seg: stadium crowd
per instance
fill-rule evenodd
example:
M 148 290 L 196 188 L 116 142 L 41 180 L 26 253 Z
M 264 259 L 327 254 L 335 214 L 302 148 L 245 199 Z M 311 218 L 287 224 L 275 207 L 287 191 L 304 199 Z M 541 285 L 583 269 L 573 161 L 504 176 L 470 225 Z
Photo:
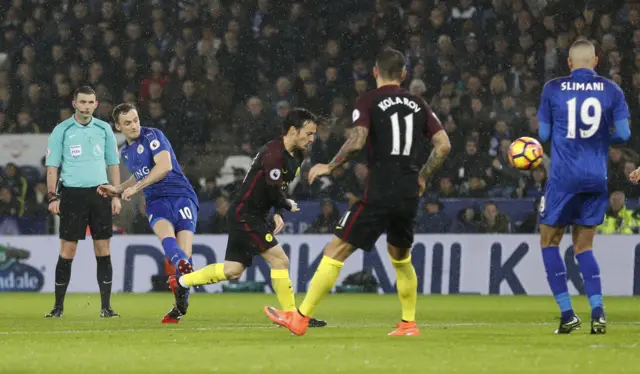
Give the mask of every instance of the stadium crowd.
M 279 122 L 291 107 L 303 106 L 325 117 L 309 156 L 311 163 L 330 161 L 348 134 L 353 104 L 360 95 L 376 86 L 370 69 L 378 51 L 388 46 L 406 52 L 406 88 L 423 96 L 440 119 L 452 141 L 453 153 L 430 187 L 418 225 L 418 232 L 445 232 L 456 226 L 462 232 L 502 232 L 517 231 L 493 203 L 461 211 L 455 223 L 441 218 L 442 198 L 540 198 L 547 176 L 544 165 L 527 174 L 510 167 L 505 153 L 511 141 L 520 136 L 537 136 L 536 112 L 542 85 L 551 78 L 568 74 L 567 47 L 579 37 L 595 42 L 601 60 L 597 72 L 622 86 L 634 118 L 640 116 L 640 9 L 632 1 L 538 0 L 198 0 L 130 0 L 126 1 L 2 0 L 0 55 L 0 134 L 49 133 L 57 123 L 73 114 L 70 104 L 75 87 L 87 84 L 96 89 L 100 105 L 95 115 L 108 122 L 113 105 L 123 101 L 138 104 L 144 125 L 160 128 L 166 133 L 202 200 L 217 200 L 218 214 L 223 216 L 229 199 L 247 171 L 234 169 L 235 182 L 219 187 L 215 180 L 226 155 L 253 155 L 259 147 L 279 134 Z M 361 196 L 368 173 L 364 157 L 309 186 L 305 171 L 290 192 L 295 200 L 322 199 L 352 203 Z M 8 165 L 3 168 L 0 191 L 0 216 L 46 215 L 45 188 L 39 179 L 25 178 L 18 167 Z M 624 176 L 639 165 L 640 129 L 633 128 L 629 144 L 610 149 L 609 190 L 623 192 L 627 198 L 640 196 Z M 314 228 L 318 233 L 340 218 L 334 204 L 324 204 Z M 219 232 L 213 221 L 204 232 Z M 624 220 L 612 209 L 614 220 Z M 535 231 L 535 214 L 530 223 Z

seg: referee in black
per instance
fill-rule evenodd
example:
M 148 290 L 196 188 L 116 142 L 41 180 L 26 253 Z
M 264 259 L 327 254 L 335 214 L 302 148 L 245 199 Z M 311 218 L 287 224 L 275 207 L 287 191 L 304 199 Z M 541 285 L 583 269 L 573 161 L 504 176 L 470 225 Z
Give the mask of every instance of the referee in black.
M 110 253 L 110 239 L 112 235 L 112 215 L 120 212 L 121 204 L 118 198 L 110 200 L 101 198 L 97 192 L 97 187 L 103 184 L 120 185 L 119 158 L 116 139 L 110 124 L 93 117 L 94 112 L 98 105 L 95 92 L 91 87 L 85 86 L 75 90 L 73 105 L 75 112 L 73 116 L 57 125 L 49 137 L 46 157 L 49 210 L 52 214 L 60 214 L 60 231 L 61 247 L 55 274 L 55 306 L 45 317 L 59 318 L 63 316 L 65 294 L 70 280 L 72 262 L 76 252 L 79 240 L 84 240 L 88 225 L 93 239 L 97 265 L 97 276 L 101 297 L 101 317 L 119 317 L 110 306 L 112 283 L 112 267 Z M 58 171 L 61 166 L 60 185 L 58 185 Z

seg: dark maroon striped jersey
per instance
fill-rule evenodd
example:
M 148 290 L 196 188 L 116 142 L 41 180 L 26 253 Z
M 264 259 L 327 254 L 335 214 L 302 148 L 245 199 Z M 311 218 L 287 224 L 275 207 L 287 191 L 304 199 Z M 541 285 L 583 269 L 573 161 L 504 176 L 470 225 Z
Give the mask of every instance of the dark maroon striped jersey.
M 362 95 L 357 101 L 352 115 L 354 126 L 362 126 L 369 129 L 368 139 L 363 151 L 367 153 L 369 171 L 363 201 L 380 204 L 391 203 L 404 199 L 417 197 L 419 192 L 418 179 L 424 148 L 424 142 L 443 129 L 442 125 L 427 103 L 423 99 L 396 85 L 386 85 Z
M 285 190 L 290 182 L 300 173 L 300 168 L 305 155 L 299 150 L 293 155 L 286 151 L 282 138 L 268 143 L 259 150 L 253 161 L 249 170 L 246 175 L 241 187 L 234 197 L 235 216 L 237 220 L 244 220 L 254 218 L 266 218 L 271 208 L 288 210 L 291 208 L 286 198 Z

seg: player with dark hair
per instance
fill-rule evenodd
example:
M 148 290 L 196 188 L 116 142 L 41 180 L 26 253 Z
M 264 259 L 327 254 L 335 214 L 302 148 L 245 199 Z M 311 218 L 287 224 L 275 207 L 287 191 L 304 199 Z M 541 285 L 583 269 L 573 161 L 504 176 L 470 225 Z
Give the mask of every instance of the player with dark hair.
M 255 157 L 240 189 L 236 194 L 229 210 L 229 234 L 224 263 L 210 264 L 202 269 L 178 278 L 170 277 L 169 283 L 176 294 L 180 295 L 193 286 L 212 284 L 227 280 L 239 280 L 245 269 L 251 265 L 254 256 L 258 255 L 265 259 L 271 267 L 271 284 L 283 310 L 295 310 L 295 297 L 289 274 L 289 259 L 275 237 L 285 227 L 282 215 L 283 210 L 294 212 L 299 210 L 295 201 L 286 198 L 284 191 L 290 182 L 299 174 L 305 151 L 313 144 L 317 128 L 318 119 L 314 114 L 304 109 L 297 108 L 290 111 L 283 121 L 283 136 L 279 139 L 271 141 L 261 148 Z M 268 212 L 275 207 L 274 221 L 276 229 L 272 232 L 267 221 Z M 313 320 L 312 325 L 318 327 L 326 325 L 324 321 Z
M 134 105 L 125 103 L 116 106 L 112 114 L 116 129 L 124 134 L 126 143 L 120 154 L 132 175 L 127 181 L 117 186 L 103 185 L 98 188 L 98 192 L 104 197 L 120 197 L 127 201 L 138 192 L 143 191 L 146 203 L 147 216 L 151 227 L 161 242 L 166 255 L 175 267 L 178 275 L 192 272 L 191 258 L 193 237 L 196 227 L 199 206 L 197 196 L 193 188 L 181 170 L 171 145 L 161 130 L 141 126 L 137 109 Z M 176 302 L 176 304 L 163 319 L 161 323 L 177 323 L 187 311 L 188 301 L 188 292 L 184 292 Z
M 335 284 L 345 260 L 358 248 L 371 251 L 381 234 L 387 233 L 388 251 L 397 274 L 397 287 L 402 309 L 402 321 L 389 336 L 418 336 L 419 332 L 415 319 L 415 309 L 417 294 L 417 280 L 410 253 L 413 241 L 413 229 L 420 195 L 424 192 L 426 182 L 442 164 L 450 151 L 449 139 L 440 122 L 423 99 L 399 87 L 406 75 L 404 55 L 397 50 L 385 50 L 379 56 L 373 72 L 377 82 L 377 89 L 369 92 L 358 99 L 352 116 L 354 127 L 342 148 L 329 164 L 317 164 L 309 172 L 309 182 L 313 183 L 317 177 L 329 174 L 349 159 L 366 145 L 369 164 L 369 172 L 363 199 L 352 206 L 341 219 L 332 242 L 325 247 L 324 255 L 312 280 L 307 295 L 297 311 L 281 311 L 271 307 L 265 307 L 265 312 L 272 321 L 287 328 L 296 335 L 302 335 L 306 332 L 310 319 L 322 298 L 328 294 Z M 422 146 L 428 137 L 432 140 L 434 148 L 428 160 L 421 170 L 418 163 Z
M 606 334 L 606 322 L 602 298 L 600 271 L 592 250 L 596 227 L 603 222 L 608 203 L 607 182 L 607 167 L 609 146 L 611 142 L 622 142 L 629 139 L 630 131 L 628 119 L 630 115 L 622 90 L 613 82 L 597 75 L 594 70 L 598 62 L 593 44 L 586 40 L 578 40 L 571 46 L 568 61 L 572 75 L 549 81 L 544 87 L 537 116 L 539 121 L 539 136 L 542 141 L 552 140 L 552 155 L 549 179 L 540 206 L 540 224 L 542 255 L 549 285 L 561 311 L 561 321 L 556 333 L 567 334 L 581 327 L 581 319 L 574 313 L 568 291 L 565 264 L 558 248 L 567 225 L 573 225 L 573 247 L 584 281 L 584 288 L 591 306 L 591 334 Z M 610 132 L 615 126 L 615 134 Z

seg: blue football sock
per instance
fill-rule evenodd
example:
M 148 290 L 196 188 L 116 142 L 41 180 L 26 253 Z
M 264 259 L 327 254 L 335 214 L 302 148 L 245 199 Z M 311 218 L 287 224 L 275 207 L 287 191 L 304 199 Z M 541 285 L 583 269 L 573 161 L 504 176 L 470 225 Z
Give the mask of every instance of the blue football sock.
M 592 250 L 588 250 L 576 255 L 576 256 L 584 282 L 584 288 L 589 300 L 592 311 L 592 318 L 596 318 L 604 314 L 603 309 L 602 290 L 599 267 Z
M 566 276 L 566 268 L 558 247 L 547 247 L 542 249 L 543 261 L 547 275 L 548 282 L 551 290 L 558 305 L 560 307 L 562 320 L 567 320 L 573 316 L 574 312 L 572 308 L 571 300 L 569 295 Z
M 185 252 L 179 247 L 177 243 L 176 238 L 168 237 L 162 240 L 162 245 L 166 255 L 169 259 L 172 264 L 177 267 L 178 262 L 182 259 L 187 259 Z

